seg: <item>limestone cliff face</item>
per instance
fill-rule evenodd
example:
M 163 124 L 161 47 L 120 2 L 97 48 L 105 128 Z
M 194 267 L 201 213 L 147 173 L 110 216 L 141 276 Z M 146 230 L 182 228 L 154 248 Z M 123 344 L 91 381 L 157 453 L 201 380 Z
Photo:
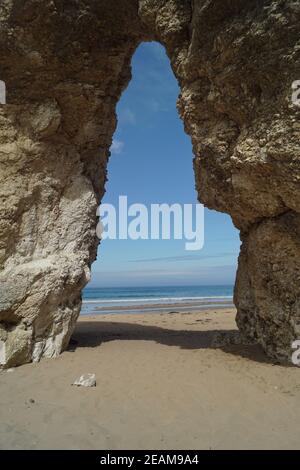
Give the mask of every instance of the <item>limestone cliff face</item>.
M 98 241 L 95 234 L 97 206 L 103 196 L 109 150 L 116 124 L 115 107 L 131 76 L 129 61 L 141 41 L 158 40 L 165 46 L 181 89 L 177 108 L 193 141 L 195 177 L 200 200 L 208 207 L 229 213 L 240 230 L 243 243 L 240 257 L 235 293 L 238 326 L 246 335 L 258 340 L 270 356 L 283 361 L 290 360 L 292 340 L 300 337 L 300 108 L 292 103 L 292 82 L 300 78 L 300 3 L 295 1 L 261 0 L 100 0 L 4 0 L 0 6 L 0 79 L 6 82 L 8 104 L 0 108 L 0 211 L 0 365 L 9 366 L 59 354 L 67 345 L 81 307 L 81 290 L 89 279 L 91 263 L 95 260 Z
M 114 9 L 111 1 L 18 1 L 1 2 L 0 67 L 1 79 L 6 82 L 8 104 L 1 109 L 0 157 L 1 161 L 1 234 L 0 257 L 1 272 L 0 313 L 0 360 L 5 366 L 58 355 L 67 345 L 81 307 L 81 290 L 90 278 L 90 265 L 95 258 L 98 242 L 95 232 L 96 209 L 103 194 L 106 175 L 106 166 L 113 133 L 116 125 L 115 108 L 122 91 L 130 79 L 130 59 L 142 35 L 136 2 L 114 1 Z

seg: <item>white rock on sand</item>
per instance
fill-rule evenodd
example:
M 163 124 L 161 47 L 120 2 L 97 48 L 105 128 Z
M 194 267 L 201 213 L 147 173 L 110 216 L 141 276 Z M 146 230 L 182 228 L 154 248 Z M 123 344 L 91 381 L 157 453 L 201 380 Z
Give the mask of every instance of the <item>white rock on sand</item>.
M 84 374 L 82 375 L 77 379 L 75 381 L 72 385 L 78 386 L 89 387 L 95 387 L 96 385 L 96 376 L 95 374 L 87 373 L 89 374 Z

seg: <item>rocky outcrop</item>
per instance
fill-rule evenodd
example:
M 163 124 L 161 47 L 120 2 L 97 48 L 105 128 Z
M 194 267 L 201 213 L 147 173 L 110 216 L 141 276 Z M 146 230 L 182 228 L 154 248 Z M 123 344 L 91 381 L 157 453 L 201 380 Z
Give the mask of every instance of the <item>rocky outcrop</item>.
M 257 339 L 271 357 L 289 362 L 292 340 L 299 338 L 300 308 L 299 301 L 300 269 L 299 263 L 300 189 L 300 108 L 291 101 L 292 83 L 300 77 L 300 4 L 292 0 L 193 0 L 73 0 L 69 2 L 46 0 L 6 0 L 0 4 L 0 79 L 6 82 L 8 104 L 0 108 L 0 172 L 1 176 L 0 261 L 0 365 L 9 366 L 59 354 L 67 345 L 80 310 L 82 289 L 89 279 L 91 262 L 95 259 L 98 242 L 96 235 L 96 208 L 103 196 L 109 150 L 116 125 L 115 106 L 131 77 L 130 62 L 135 49 L 142 41 L 157 40 L 165 46 L 181 89 L 178 109 L 193 143 L 195 175 L 200 200 L 210 208 L 229 213 L 241 232 L 242 244 L 235 293 L 238 327 L 249 337 Z
M 241 331 L 249 337 L 259 341 L 270 356 L 284 362 L 289 359 L 291 345 L 294 340 L 300 338 L 300 259 L 299 255 L 300 245 L 300 215 L 290 211 L 280 216 L 264 220 L 254 226 L 245 237 L 239 260 L 239 266 L 236 284 L 235 301 L 238 308 L 237 323 Z

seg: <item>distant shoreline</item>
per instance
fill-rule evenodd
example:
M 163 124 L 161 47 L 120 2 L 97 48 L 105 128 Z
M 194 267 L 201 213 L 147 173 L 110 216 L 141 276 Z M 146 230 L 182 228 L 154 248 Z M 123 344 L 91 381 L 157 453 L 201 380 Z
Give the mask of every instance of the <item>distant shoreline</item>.
M 101 306 L 97 306 L 97 303 L 94 304 L 83 301 L 83 309 L 80 315 L 85 315 L 98 314 L 102 315 L 107 314 L 127 314 L 132 313 L 136 314 L 149 313 L 159 313 L 163 311 L 165 313 L 170 313 L 195 312 L 201 310 L 214 309 L 233 308 L 234 306 L 232 297 L 227 299 L 223 298 L 221 299 L 212 299 L 210 300 L 206 299 L 194 301 L 159 303 L 154 302 L 152 303 L 131 304 L 129 299 L 127 305 Z
M 85 316 L 91 314 L 124 314 L 155 313 L 160 312 L 167 313 L 176 312 L 181 313 L 194 312 L 199 310 L 219 308 L 233 308 L 233 286 L 160 286 L 156 287 L 139 287 L 117 288 L 85 288 L 83 295 L 83 299 L 81 315 Z

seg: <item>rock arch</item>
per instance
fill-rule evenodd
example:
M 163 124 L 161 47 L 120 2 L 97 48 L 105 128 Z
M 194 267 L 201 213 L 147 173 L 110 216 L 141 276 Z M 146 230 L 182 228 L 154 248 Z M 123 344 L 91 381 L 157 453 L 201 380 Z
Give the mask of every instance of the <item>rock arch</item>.
M 67 345 L 81 307 L 81 290 L 89 279 L 91 262 L 95 259 L 98 241 L 95 235 L 96 208 L 103 195 L 109 149 L 116 124 L 115 108 L 122 91 L 130 81 L 130 60 L 140 41 L 157 40 L 165 46 L 181 89 L 178 109 L 193 143 L 195 176 L 200 200 L 210 208 L 229 213 L 240 232 L 243 241 L 235 290 L 238 326 L 243 333 L 258 340 L 270 356 L 282 361 L 289 361 L 292 340 L 300 336 L 300 108 L 291 101 L 291 84 L 300 77 L 300 4 L 292 0 L 126 0 L 6 0 L 0 4 L 0 79 L 6 82 L 7 104 L 0 109 L 0 172 L 1 176 L 0 263 L 0 365 L 9 366 L 58 355 Z

